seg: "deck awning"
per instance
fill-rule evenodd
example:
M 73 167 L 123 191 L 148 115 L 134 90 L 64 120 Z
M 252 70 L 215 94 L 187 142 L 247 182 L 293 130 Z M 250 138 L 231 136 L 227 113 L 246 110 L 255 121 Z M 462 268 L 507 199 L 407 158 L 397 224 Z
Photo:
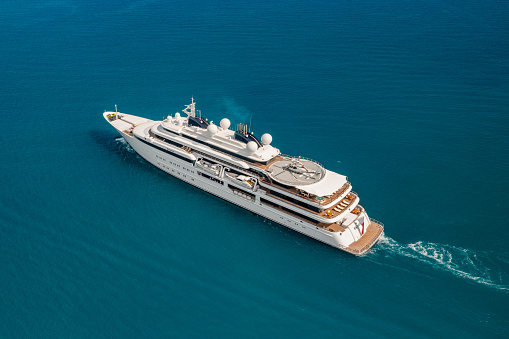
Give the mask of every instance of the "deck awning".
M 331 171 L 326 170 L 325 176 L 319 181 L 313 184 L 300 186 L 296 186 L 297 189 L 301 190 L 313 195 L 321 197 L 331 195 L 342 187 L 347 181 L 347 177 Z

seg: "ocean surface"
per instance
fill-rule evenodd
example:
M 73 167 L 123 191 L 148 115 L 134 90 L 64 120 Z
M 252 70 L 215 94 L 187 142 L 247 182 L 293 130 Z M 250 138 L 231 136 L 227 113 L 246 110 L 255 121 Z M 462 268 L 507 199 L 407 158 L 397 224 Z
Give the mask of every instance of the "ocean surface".
M 286 0 L 190 1 L 135 0 L 43 1 L 1 1 L 0 6 L 0 268 L 0 337 L 271 338 L 395 337 L 412 338 L 509 338 L 509 2 L 489 0 L 363 1 Z M 183 109 L 193 95 L 204 116 L 217 122 L 227 116 L 233 123 L 249 123 L 257 136 L 269 132 L 282 153 L 309 157 L 348 177 L 370 216 L 385 223 L 385 238 L 366 256 L 357 258 L 261 218 L 192 187 L 154 168 L 130 149 L 102 117 L 104 110 L 115 110 L 158 120 Z

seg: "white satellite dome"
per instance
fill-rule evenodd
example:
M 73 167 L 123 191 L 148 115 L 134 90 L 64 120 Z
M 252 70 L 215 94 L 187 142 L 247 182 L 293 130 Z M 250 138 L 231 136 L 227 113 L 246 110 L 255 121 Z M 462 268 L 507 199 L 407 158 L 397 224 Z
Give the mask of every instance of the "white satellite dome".
M 228 129 L 230 127 L 230 123 L 231 124 L 229 119 L 225 118 L 223 118 L 220 122 L 220 126 L 224 129 Z
M 211 124 L 207 127 L 207 131 L 209 135 L 210 136 L 212 137 L 214 135 L 218 132 L 218 127 L 216 125 L 212 124 Z
M 176 112 L 178 113 L 175 113 L 175 118 L 178 119 L 181 117 L 180 113 Z
M 246 146 L 247 149 L 250 154 L 254 153 L 258 148 L 258 146 L 256 142 L 254 141 L 249 141 Z
M 272 136 L 270 134 L 266 133 L 261 136 L 261 141 L 264 146 L 266 145 L 270 145 L 270 144 L 272 141 Z

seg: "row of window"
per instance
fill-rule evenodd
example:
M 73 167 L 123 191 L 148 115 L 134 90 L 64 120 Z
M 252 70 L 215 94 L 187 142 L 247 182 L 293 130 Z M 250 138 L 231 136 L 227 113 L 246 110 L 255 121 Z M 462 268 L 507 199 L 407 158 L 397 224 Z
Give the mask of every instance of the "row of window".
M 203 144 L 212 148 L 228 154 L 242 159 L 251 162 L 253 162 L 253 160 L 247 157 L 238 154 L 234 152 L 229 151 L 210 144 L 204 141 L 193 138 L 184 134 L 180 134 L 180 136 L 184 137 L 193 141 L 196 142 Z M 263 161 L 258 161 L 258 163 L 263 164 L 267 164 L 268 162 L 269 161 L 261 162 Z M 172 131 L 168 130 L 166 131 L 168 131 L 177 135 L 179 135 L 178 134 Z
M 201 172 L 197 172 L 197 174 L 202 176 L 210 180 L 218 183 L 222 185 L 224 185 L 224 182 L 221 180 L 217 178 L 211 176 L 207 174 Z
M 260 198 L 260 201 L 264 204 L 268 205 L 276 209 L 281 209 L 286 212 L 301 218 L 309 222 L 309 223 L 316 224 L 318 223 L 318 221 L 312 218 L 302 214 L 294 211 L 285 207 L 263 198 Z
M 244 157 L 233 152 L 229 152 L 223 149 L 214 146 L 202 141 L 194 139 L 190 137 L 185 135 L 180 135 L 182 136 L 193 141 L 201 143 L 225 153 L 239 157 L 246 160 L 251 161 L 253 161 L 249 159 Z M 150 131 L 150 136 L 154 137 L 161 141 L 165 142 L 180 148 L 184 147 L 185 146 L 181 144 L 168 139 L 166 139 L 158 135 L 157 135 Z M 210 155 L 206 155 L 209 157 L 217 161 L 222 161 Z M 240 170 L 241 168 L 232 164 L 228 165 L 232 167 L 238 167 Z M 175 132 L 167 130 L 167 131 L 177 135 Z
M 138 140 L 150 146 L 158 149 L 161 151 L 166 153 L 170 155 L 178 158 L 189 163 L 194 163 L 194 161 L 190 159 L 176 153 L 170 151 L 164 148 L 159 146 L 152 143 L 150 143 L 142 139 L 137 137 Z
M 254 201 L 256 198 L 256 196 L 254 194 L 232 185 L 228 184 L 228 188 L 235 192 L 236 191 L 239 193 L 243 194 L 247 197 Z
M 322 211 L 320 207 L 310 205 L 297 199 L 291 197 L 273 190 L 270 190 L 269 193 L 282 199 L 293 203 L 303 207 L 311 211 L 317 212 L 318 213 Z
M 174 162 L 156 154 L 156 158 L 163 160 L 163 161 L 168 163 L 178 168 L 182 168 L 182 169 L 194 174 L 194 171 L 184 166 L 179 165 L 178 163 Z
M 183 146 L 182 144 L 178 143 L 168 139 L 166 139 L 160 136 L 155 134 L 151 131 L 150 132 L 150 136 L 154 137 L 166 143 L 172 144 L 174 146 L 179 147 L 179 148 Z
M 175 173 L 179 176 L 182 174 L 183 177 L 186 178 L 187 178 L 187 175 L 175 170 L 176 169 L 171 168 L 168 166 L 162 163 L 158 162 L 158 163 L 161 167 L 169 172 L 171 170 L 172 173 Z M 195 179 L 191 177 L 190 178 L 191 181 L 195 181 Z M 189 170 L 189 169 L 185 168 L 186 170 L 191 172 L 193 173 L 195 173 Z M 176 176 L 174 174 L 172 175 Z
M 254 198 L 255 196 L 254 194 L 250 193 L 251 192 L 245 190 L 232 185 L 228 184 L 228 188 L 232 189 L 230 190 L 235 190 L 243 193 Z

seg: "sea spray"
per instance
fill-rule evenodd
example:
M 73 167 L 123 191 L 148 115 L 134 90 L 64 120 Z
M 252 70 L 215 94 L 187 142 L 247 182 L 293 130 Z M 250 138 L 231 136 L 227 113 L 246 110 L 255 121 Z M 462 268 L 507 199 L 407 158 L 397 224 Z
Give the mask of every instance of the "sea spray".
M 387 260 L 396 255 L 414 259 L 424 263 L 428 264 L 434 268 L 451 273 L 458 277 L 501 290 L 509 292 L 509 274 L 506 267 L 509 259 L 501 254 L 489 251 L 476 251 L 455 246 L 450 245 L 420 241 L 404 245 L 391 238 L 384 235 L 379 242 L 367 256 L 369 258 L 376 261 L 381 264 L 388 264 Z M 397 265 L 394 261 L 391 265 Z
M 131 147 L 123 137 L 119 137 L 115 139 L 117 141 L 119 150 L 126 150 L 131 153 L 135 153 L 134 149 Z

